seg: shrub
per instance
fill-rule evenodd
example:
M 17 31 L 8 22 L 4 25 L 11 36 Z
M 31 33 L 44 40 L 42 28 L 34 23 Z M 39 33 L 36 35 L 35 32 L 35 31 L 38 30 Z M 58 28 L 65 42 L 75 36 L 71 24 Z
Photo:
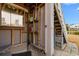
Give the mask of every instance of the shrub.
M 79 31 L 68 31 L 68 34 L 72 34 L 79 35 Z

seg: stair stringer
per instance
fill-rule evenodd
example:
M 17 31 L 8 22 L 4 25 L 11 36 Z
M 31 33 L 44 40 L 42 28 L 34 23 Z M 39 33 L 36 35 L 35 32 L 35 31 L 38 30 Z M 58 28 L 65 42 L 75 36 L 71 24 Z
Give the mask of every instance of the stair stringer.
M 66 25 L 65 25 L 63 13 L 61 9 L 61 4 L 59 4 L 55 3 L 55 7 L 56 9 L 57 15 L 59 19 L 62 30 L 62 32 L 64 35 L 66 42 L 68 42 L 67 37 L 68 39 L 67 34 Z M 62 48 L 63 50 L 64 46 L 62 43 Z M 63 41 L 62 42 L 63 44 Z

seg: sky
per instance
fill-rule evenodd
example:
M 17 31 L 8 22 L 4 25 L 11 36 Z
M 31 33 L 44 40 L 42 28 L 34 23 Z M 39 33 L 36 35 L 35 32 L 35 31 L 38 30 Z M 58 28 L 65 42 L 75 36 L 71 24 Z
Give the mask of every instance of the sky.
M 79 24 L 79 3 L 65 3 L 61 4 L 62 6 L 62 10 L 64 15 L 64 19 L 66 24 Z

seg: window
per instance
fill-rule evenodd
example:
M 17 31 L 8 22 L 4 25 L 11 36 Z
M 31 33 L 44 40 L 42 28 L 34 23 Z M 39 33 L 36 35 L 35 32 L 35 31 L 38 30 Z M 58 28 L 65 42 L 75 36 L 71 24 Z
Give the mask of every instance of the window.
M 11 17 L 11 25 L 14 26 L 23 26 L 23 16 L 22 15 L 14 14 L 12 12 Z
M 1 25 L 6 26 L 23 26 L 23 16 L 15 13 L 11 13 L 6 11 L 2 11 L 1 14 L 2 15 L 1 18 L 2 16 Z
M 8 25 L 9 27 L 10 23 L 10 13 L 5 11 L 3 11 L 1 12 L 2 16 L 1 25 Z

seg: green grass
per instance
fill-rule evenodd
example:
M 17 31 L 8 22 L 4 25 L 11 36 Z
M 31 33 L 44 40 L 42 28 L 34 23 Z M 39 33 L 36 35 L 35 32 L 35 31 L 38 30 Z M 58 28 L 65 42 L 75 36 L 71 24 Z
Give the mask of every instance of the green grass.
M 72 34 L 79 35 L 79 31 L 68 31 L 67 30 L 68 34 Z

